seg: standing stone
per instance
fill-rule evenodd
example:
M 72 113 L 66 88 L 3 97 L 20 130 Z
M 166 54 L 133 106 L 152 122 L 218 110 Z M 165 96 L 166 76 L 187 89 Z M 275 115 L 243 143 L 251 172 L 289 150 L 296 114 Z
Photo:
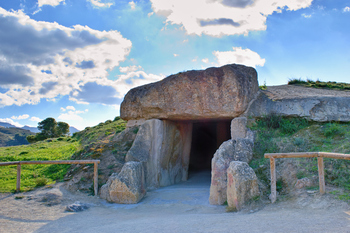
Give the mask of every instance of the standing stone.
M 210 191 L 210 196 L 209 200 L 210 204 L 215 205 L 222 205 L 227 199 L 227 170 L 231 161 L 240 161 L 248 163 L 250 162 L 253 156 L 253 148 L 254 144 L 252 139 L 248 138 L 249 134 L 248 133 L 246 138 L 238 138 L 235 140 L 229 140 L 223 143 L 216 152 L 212 160 L 212 175 Z
M 239 138 L 237 139 L 236 140 L 234 158 L 235 161 L 240 161 L 248 163 L 252 160 L 253 156 L 253 152 L 254 144 L 253 140 L 245 138 Z
M 258 181 L 256 175 L 254 171 L 247 163 L 238 161 L 231 162 L 227 171 L 227 198 L 228 206 L 234 209 L 238 210 L 242 209 L 242 206 L 248 201 L 255 197 L 259 196 L 259 192 Z
M 241 115 L 247 108 L 250 102 L 258 91 L 257 73 L 254 68 L 241 65 L 232 64 L 216 68 L 209 68 L 205 70 L 182 72 L 168 77 L 160 81 L 131 89 L 126 95 L 121 105 L 120 113 L 122 120 L 157 119 L 182 120 L 233 118 Z
M 145 188 L 144 175 L 142 163 L 138 162 L 128 162 L 124 164 L 124 166 L 119 174 L 113 173 L 108 180 L 106 184 L 101 187 L 101 191 L 100 196 L 102 199 L 106 199 L 107 201 L 112 202 L 123 204 L 133 204 L 137 203 L 145 196 L 146 192 Z
M 247 135 L 247 126 L 246 128 L 247 122 L 247 118 L 245 117 L 236 117 L 238 118 L 234 118 L 231 122 L 231 138 L 235 140 L 235 139 L 240 138 L 245 138 Z
M 212 162 L 212 176 L 210 190 L 210 195 L 209 200 L 210 204 L 215 205 L 222 205 L 227 199 L 227 192 L 226 194 L 227 186 L 227 170 L 229 166 L 230 162 L 234 160 L 234 154 L 236 141 L 232 140 L 228 140 L 223 143 L 215 153 Z
M 141 162 L 143 165 L 145 173 L 146 186 L 147 190 L 155 189 L 163 186 L 167 186 L 187 180 L 191 141 L 192 123 L 176 123 L 171 121 L 154 119 L 152 120 L 147 120 L 140 128 L 133 145 L 128 152 L 126 156 L 126 161 L 134 161 Z

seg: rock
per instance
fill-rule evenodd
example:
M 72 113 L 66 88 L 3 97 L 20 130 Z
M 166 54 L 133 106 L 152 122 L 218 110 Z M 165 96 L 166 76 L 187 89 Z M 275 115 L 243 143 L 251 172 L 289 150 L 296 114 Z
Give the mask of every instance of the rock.
M 144 174 L 142 164 L 143 163 L 130 161 L 124 164 L 123 168 L 119 174 L 113 173 L 108 180 L 106 184 L 102 186 L 100 193 L 100 197 L 107 200 L 107 201 L 112 202 L 123 204 L 131 204 L 138 203 L 146 194 L 144 178 Z
M 258 181 L 256 175 L 254 171 L 247 163 L 238 161 L 231 162 L 227 171 L 227 198 L 228 206 L 233 209 L 241 210 L 244 204 L 255 197 L 259 196 L 260 192 L 259 193 Z
M 210 195 L 209 200 L 210 204 L 215 205 L 222 205 L 227 199 L 227 170 L 229 166 L 230 162 L 234 160 L 234 154 L 236 141 L 232 140 L 227 140 L 229 141 L 224 142 L 215 153 L 212 162 L 212 174 L 210 190 Z
M 261 91 L 255 100 L 252 101 L 251 104 L 244 115 L 248 117 L 260 117 L 273 114 L 290 117 L 303 117 L 309 120 L 321 122 L 332 121 L 350 122 L 350 91 L 343 91 L 322 89 L 310 88 L 292 85 L 283 85 L 279 86 L 268 87 L 266 91 Z
M 155 189 L 163 186 L 167 186 L 187 180 L 191 141 L 192 123 L 183 123 L 164 120 L 154 120 L 147 120 L 140 128 L 133 145 L 126 155 L 126 161 L 137 161 L 142 163 L 144 168 L 147 190 Z
M 309 178 L 305 177 L 301 179 L 298 179 L 295 185 L 295 186 L 297 189 L 301 189 L 305 187 L 309 187 L 313 185 L 313 183 Z
M 88 205 L 81 203 L 78 201 L 70 205 L 66 206 L 66 211 L 71 212 L 80 212 L 88 209 L 89 207 Z
M 234 118 L 231 122 L 231 138 L 235 140 L 235 139 L 240 138 L 245 138 L 247 135 L 247 126 L 246 128 L 247 122 L 247 118 L 245 117 L 236 117 L 238 118 Z
M 230 162 L 235 161 L 250 162 L 253 156 L 253 148 L 254 144 L 252 139 L 246 138 L 238 138 L 235 140 L 229 140 L 223 143 L 215 153 L 212 162 L 212 175 L 210 191 L 210 196 L 209 200 L 210 204 L 217 205 L 222 205 L 227 199 L 226 193 L 227 185 L 227 170 L 229 166 Z M 246 135 L 251 137 L 251 133 Z
M 242 161 L 248 163 L 252 160 L 253 156 L 253 152 L 254 144 L 253 140 L 245 138 L 237 138 L 236 141 L 234 155 L 234 160 L 237 161 Z
M 241 115 L 246 109 L 249 103 L 258 91 L 257 73 L 254 68 L 241 65 L 232 64 L 217 68 L 209 68 L 205 70 L 182 72 L 168 77 L 158 82 L 134 88 L 127 93 L 121 105 L 120 114 L 122 119 L 127 120 L 152 119 L 189 120 L 200 119 L 222 119 L 233 118 Z

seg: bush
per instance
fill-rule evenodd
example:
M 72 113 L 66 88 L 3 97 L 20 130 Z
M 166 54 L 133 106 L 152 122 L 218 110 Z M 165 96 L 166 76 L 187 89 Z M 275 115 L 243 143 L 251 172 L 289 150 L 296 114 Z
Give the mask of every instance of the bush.
M 48 182 L 48 180 L 46 178 L 42 177 L 38 178 L 35 180 L 36 187 L 38 187 L 45 186 Z

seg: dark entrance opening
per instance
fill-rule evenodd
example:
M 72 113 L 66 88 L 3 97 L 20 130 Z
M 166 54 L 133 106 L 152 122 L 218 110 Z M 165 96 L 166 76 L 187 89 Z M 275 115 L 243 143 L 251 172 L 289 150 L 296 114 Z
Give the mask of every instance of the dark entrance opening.
M 211 161 L 215 152 L 223 142 L 231 138 L 230 133 L 230 128 L 231 120 L 221 120 L 219 121 L 198 121 L 193 123 L 192 138 L 191 150 L 190 155 L 189 172 L 189 176 L 194 172 L 211 171 Z

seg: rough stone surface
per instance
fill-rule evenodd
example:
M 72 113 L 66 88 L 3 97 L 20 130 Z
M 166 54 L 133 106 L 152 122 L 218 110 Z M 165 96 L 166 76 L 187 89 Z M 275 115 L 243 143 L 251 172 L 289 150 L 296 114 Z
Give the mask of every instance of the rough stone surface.
M 210 195 L 209 200 L 210 204 L 215 205 L 222 205 L 227 199 L 227 192 L 226 194 L 227 186 L 227 170 L 229 166 L 230 162 L 234 160 L 234 154 L 236 141 L 232 140 L 228 140 L 221 145 L 214 155 L 212 162 L 212 174 L 210 190 Z
M 238 138 L 235 140 L 229 140 L 223 143 L 216 152 L 212 160 L 212 175 L 210 191 L 210 196 L 209 200 L 210 204 L 217 205 L 222 205 L 227 199 L 226 192 L 227 194 L 227 170 L 231 161 L 240 161 L 249 163 L 253 157 L 253 150 L 254 142 L 252 139 L 253 136 L 251 132 L 248 132 L 246 138 Z
M 256 175 L 254 171 L 247 163 L 238 161 L 231 162 L 227 171 L 227 198 L 228 206 L 235 209 L 240 210 L 245 203 L 260 194 L 258 185 L 258 181 Z
M 253 152 L 254 144 L 253 140 L 245 138 L 237 138 L 236 141 L 234 155 L 234 160 L 237 161 L 242 161 L 248 163 L 252 160 L 253 156 Z
M 236 117 L 238 118 L 234 118 L 231 122 L 231 138 L 235 140 L 235 139 L 240 138 L 245 138 L 247 135 L 247 126 L 246 128 L 247 122 L 247 118 L 245 117 Z
M 217 68 L 210 68 L 200 71 L 189 71 L 172 75 L 158 82 L 134 88 L 127 93 L 121 105 L 121 118 L 125 120 L 152 119 L 165 119 L 178 120 L 232 118 L 239 116 L 245 111 L 249 103 L 258 91 L 257 73 L 255 69 L 241 65 L 232 64 Z
M 248 117 L 259 117 L 271 114 L 286 116 L 303 117 L 307 119 L 320 122 L 333 121 L 350 122 L 350 91 L 344 91 L 310 88 L 291 85 L 284 85 L 282 86 L 278 86 L 268 87 L 266 91 L 261 91 L 255 100 L 253 101 L 244 115 Z
M 312 180 L 308 179 L 310 178 L 305 177 L 304 178 L 298 179 L 295 185 L 295 186 L 297 189 L 301 189 L 303 188 L 312 186 L 313 184 Z
M 66 211 L 71 212 L 80 212 L 88 209 L 90 207 L 87 204 L 81 203 L 78 201 L 70 205 L 66 206 Z
M 138 203 L 146 194 L 144 178 L 144 174 L 142 164 L 143 163 L 130 161 L 124 164 L 123 168 L 119 174 L 113 173 L 108 180 L 106 184 L 101 187 L 100 197 L 107 200 L 107 201 L 112 202 L 123 204 L 131 204 Z
M 140 128 L 133 145 L 126 155 L 126 161 L 135 161 L 142 162 L 145 172 L 146 186 L 149 191 L 163 186 L 167 186 L 187 180 L 189 159 L 190 153 L 192 125 L 191 123 L 177 123 L 165 120 L 147 120 Z

